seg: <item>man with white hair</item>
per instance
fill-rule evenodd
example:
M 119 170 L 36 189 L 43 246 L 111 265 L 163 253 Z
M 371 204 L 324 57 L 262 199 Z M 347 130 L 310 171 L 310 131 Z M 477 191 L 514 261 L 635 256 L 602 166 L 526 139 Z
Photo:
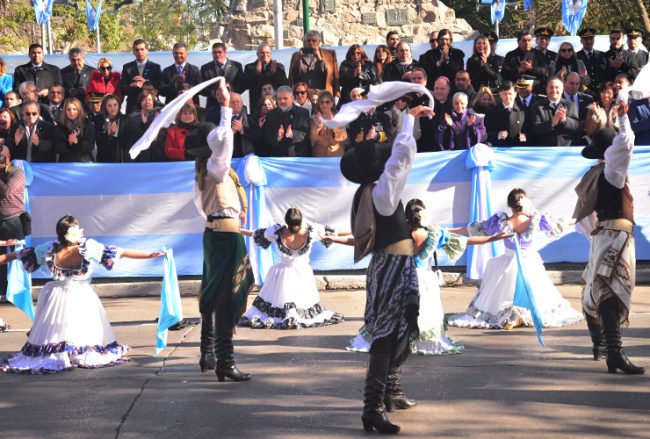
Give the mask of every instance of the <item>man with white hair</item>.
M 335 51 L 321 48 L 321 34 L 317 31 L 313 30 L 305 33 L 304 47 L 292 55 L 290 66 L 288 79 L 290 85 L 294 85 L 299 82 L 303 82 L 307 84 L 310 89 L 327 90 L 335 96 L 340 96 L 339 77 L 339 66 L 337 60 Z
M 268 112 L 263 129 L 263 137 L 268 143 L 266 147 L 267 151 L 266 155 L 280 157 L 311 156 L 311 143 L 309 135 L 311 130 L 311 121 L 310 112 L 294 103 L 293 90 L 288 86 L 282 86 L 278 88 L 277 99 L 277 107 Z
M 262 88 L 265 84 L 270 84 L 276 90 L 283 85 L 287 85 L 288 81 L 284 65 L 272 59 L 272 51 L 270 45 L 266 43 L 261 43 L 257 49 L 257 60 L 249 64 L 244 67 L 244 75 L 242 80 L 240 89 L 242 93 L 247 90 L 249 91 L 249 100 L 251 108 L 255 108 L 263 95 Z

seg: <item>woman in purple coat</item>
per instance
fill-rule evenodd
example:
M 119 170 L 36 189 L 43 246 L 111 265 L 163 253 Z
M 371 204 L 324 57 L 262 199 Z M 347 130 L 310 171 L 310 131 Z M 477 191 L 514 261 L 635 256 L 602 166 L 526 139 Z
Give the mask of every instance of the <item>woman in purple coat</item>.
M 484 142 L 487 138 L 486 130 L 483 122 L 483 118 L 478 116 L 468 109 L 468 99 L 466 93 L 458 92 L 453 95 L 452 102 L 453 110 L 449 113 L 445 114 L 438 127 L 438 140 L 441 150 L 456 150 L 467 149 L 476 144 Z

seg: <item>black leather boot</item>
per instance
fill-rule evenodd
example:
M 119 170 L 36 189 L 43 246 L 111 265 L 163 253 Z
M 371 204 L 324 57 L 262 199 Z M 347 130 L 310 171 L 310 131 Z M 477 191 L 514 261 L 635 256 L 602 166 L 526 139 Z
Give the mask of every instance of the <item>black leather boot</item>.
M 607 349 L 603 333 L 601 327 L 587 318 L 587 323 L 592 342 L 592 350 L 594 361 L 598 361 L 602 358 L 607 358 Z
M 418 405 L 415 401 L 407 398 L 401 386 L 401 367 L 399 366 L 395 367 L 391 362 L 386 382 L 386 390 L 384 398 L 384 402 L 387 412 L 391 412 L 397 409 L 408 409 Z
M 226 334 L 217 335 L 216 340 L 216 350 L 217 360 L 215 372 L 219 382 L 224 382 L 226 377 L 235 382 L 250 381 L 253 375 L 241 372 L 235 365 L 234 356 L 234 348 L 232 338 L 232 333 Z
M 216 366 L 214 349 L 215 345 L 215 313 L 213 312 L 201 314 L 201 334 L 200 351 L 201 355 L 199 365 L 202 373 L 210 370 L 214 370 Z
M 372 431 L 374 428 L 383 433 L 392 434 L 397 434 L 400 430 L 399 426 L 391 423 L 384 410 L 383 404 L 386 388 L 386 381 L 389 369 L 391 355 L 388 353 L 371 353 L 370 356 L 365 385 L 364 396 L 364 408 L 362 416 L 362 422 L 365 431 Z
M 616 373 L 618 368 L 626 374 L 644 374 L 645 370 L 643 367 L 639 367 L 633 364 L 625 354 L 622 349 L 622 345 L 619 318 L 616 303 L 612 300 L 608 300 L 600 304 L 599 308 L 602 326 L 608 352 L 606 362 L 609 373 Z

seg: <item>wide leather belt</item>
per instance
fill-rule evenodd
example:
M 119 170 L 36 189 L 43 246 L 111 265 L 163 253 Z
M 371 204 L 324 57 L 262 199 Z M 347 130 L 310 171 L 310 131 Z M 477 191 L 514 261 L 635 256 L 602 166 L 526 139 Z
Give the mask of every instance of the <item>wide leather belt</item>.
M 206 228 L 216 232 L 221 232 L 240 233 L 240 223 L 238 219 L 232 218 L 216 218 L 206 222 Z
M 388 254 L 409 256 L 413 256 L 414 252 L 414 247 L 412 239 L 405 239 L 400 241 L 393 243 L 387 246 L 383 250 L 383 252 Z
M 629 233 L 632 233 L 634 225 L 635 224 L 627 219 L 621 218 L 617 219 L 600 221 L 597 224 L 597 228 L 608 230 L 612 230 L 621 231 Z

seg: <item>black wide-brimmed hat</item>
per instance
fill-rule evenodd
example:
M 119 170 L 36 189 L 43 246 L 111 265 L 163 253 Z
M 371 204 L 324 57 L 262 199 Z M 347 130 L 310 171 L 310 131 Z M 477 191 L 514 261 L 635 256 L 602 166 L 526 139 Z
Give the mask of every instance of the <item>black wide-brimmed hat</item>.
M 386 162 L 390 156 L 391 150 L 391 145 L 387 144 L 377 144 L 372 141 L 364 141 L 356 145 L 344 153 L 339 166 L 344 177 L 353 183 L 364 184 L 374 182 L 378 180 L 384 169 Z
M 616 134 L 615 130 L 609 127 L 605 127 L 596 132 L 591 143 L 583 149 L 581 153 L 583 157 L 590 159 L 604 159 L 605 150 L 611 145 Z
M 212 153 L 212 151 L 208 145 L 206 139 L 211 130 L 215 128 L 215 125 L 209 122 L 199 122 L 197 129 L 189 132 L 188 133 L 185 140 L 185 152 L 187 158 L 198 159 L 206 159 L 210 157 Z

